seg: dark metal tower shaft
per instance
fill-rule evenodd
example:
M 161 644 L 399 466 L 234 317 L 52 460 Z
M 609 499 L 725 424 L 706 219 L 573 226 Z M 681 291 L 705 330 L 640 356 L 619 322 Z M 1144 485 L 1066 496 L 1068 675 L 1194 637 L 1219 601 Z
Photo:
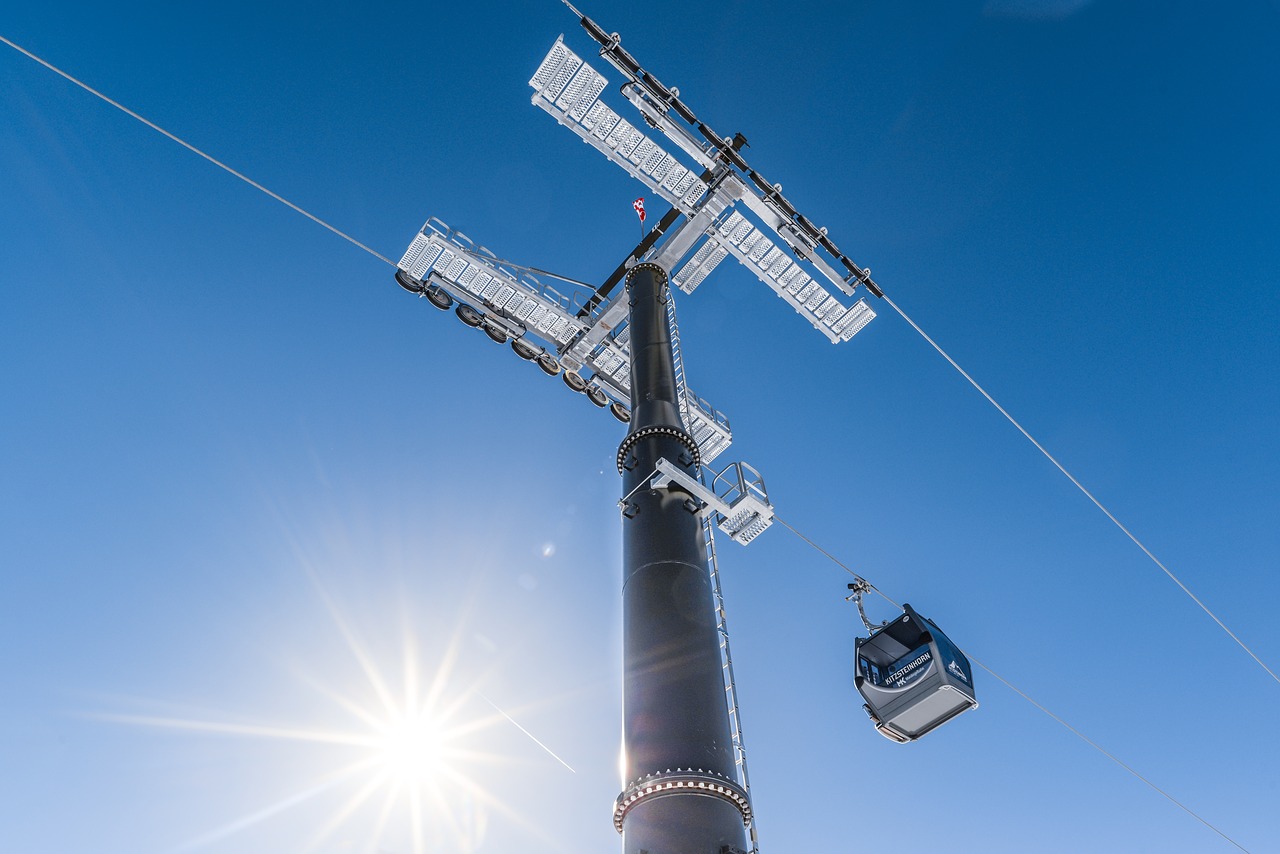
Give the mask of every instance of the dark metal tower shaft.
M 747 851 L 745 823 L 751 812 L 746 794 L 738 784 L 703 530 L 689 495 L 677 488 L 650 489 L 649 482 L 661 457 L 680 466 L 694 478 L 698 476 L 698 448 L 681 421 L 668 316 L 670 294 L 665 269 L 643 262 L 627 272 L 631 338 L 631 428 L 617 452 L 624 493 L 624 789 L 617 802 L 613 820 L 623 836 L 623 854 L 736 854 Z

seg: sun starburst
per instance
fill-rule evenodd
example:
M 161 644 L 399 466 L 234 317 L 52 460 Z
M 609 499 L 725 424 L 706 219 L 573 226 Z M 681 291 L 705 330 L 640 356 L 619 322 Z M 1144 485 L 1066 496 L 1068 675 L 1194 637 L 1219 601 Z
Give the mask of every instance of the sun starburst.
M 319 588 L 334 625 L 361 674 L 357 689 L 339 690 L 312 676 L 302 680 L 344 714 L 342 725 L 331 727 L 297 726 L 174 717 L 108 714 L 94 716 L 121 723 L 207 734 L 285 742 L 299 742 L 341 751 L 344 760 L 278 801 L 252 811 L 179 846 L 179 850 L 194 850 L 241 833 L 318 797 L 337 792 L 340 799 L 308 839 L 298 841 L 298 852 L 316 851 L 340 829 L 349 837 L 358 829 L 368 854 L 384 850 L 385 843 L 406 846 L 415 854 L 424 854 L 440 842 L 461 853 L 481 845 L 490 813 L 501 814 L 535 837 L 543 834 L 483 785 L 477 770 L 511 761 L 509 757 L 484 750 L 484 732 L 498 726 L 513 726 L 568 770 L 574 769 L 475 687 L 455 684 L 460 631 L 455 630 L 442 653 L 424 669 L 422 651 L 406 624 L 402 632 L 398 668 L 382 666 L 334 601 Z M 388 676 L 399 669 L 399 684 Z M 488 707 L 477 712 L 478 700 Z

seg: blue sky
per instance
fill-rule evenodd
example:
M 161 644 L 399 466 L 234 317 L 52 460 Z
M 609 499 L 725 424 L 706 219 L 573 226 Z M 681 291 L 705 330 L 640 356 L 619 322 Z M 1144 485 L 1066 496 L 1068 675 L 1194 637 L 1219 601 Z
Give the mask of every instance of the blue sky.
M 0 656 L 0 821 L 9 849 L 36 852 L 413 852 L 416 832 L 402 804 L 378 827 L 382 788 L 344 815 L 367 777 L 330 777 L 368 751 L 300 736 L 367 730 L 352 708 L 378 705 L 356 650 L 398 690 L 404 671 L 437 688 L 462 776 L 427 809 L 416 843 L 433 851 L 616 851 L 608 810 L 618 788 L 620 542 L 612 459 L 623 428 L 558 382 L 396 286 L 386 266 L 7 48 L 0 50 L 0 363 Z M 721 133 L 744 132 L 749 160 L 837 242 L 1274 668 L 1280 664 L 1277 344 L 1280 192 L 1276 5 L 985 2 L 917 5 L 793 3 L 583 3 L 587 12 Z M 833 347 L 741 268 L 727 263 L 679 306 L 690 384 L 733 421 L 731 450 L 763 472 L 780 516 L 944 627 L 955 642 L 1254 852 L 1277 849 L 1278 686 L 888 308 L 851 342 Z M 5 12 L 2 33 L 394 259 L 430 214 L 508 257 L 590 281 L 606 276 L 637 240 L 633 180 L 528 103 L 527 80 L 559 32 L 584 56 L 591 44 L 561 4 L 257 4 L 49 3 Z M 979 670 L 980 709 L 910 747 L 875 734 L 850 683 L 857 614 L 843 599 L 846 575 L 778 525 L 749 548 L 720 546 L 762 850 L 1227 851 L 1233 847 Z M 496 703 L 576 770 L 572 774 L 493 710 Z

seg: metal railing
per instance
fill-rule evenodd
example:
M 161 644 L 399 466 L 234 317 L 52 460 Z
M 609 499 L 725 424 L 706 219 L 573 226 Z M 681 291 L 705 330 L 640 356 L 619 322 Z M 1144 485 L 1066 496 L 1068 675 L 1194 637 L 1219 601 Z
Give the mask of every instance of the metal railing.
M 739 783 L 750 799 L 750 786 L 746 752 L 731 651 L 714 535 L 713 513 L 705 513 L 702 518 L 702 523 L 707 559 L 714 599 L 716 623 L 730 724 L 735 766 L 737 770 Z M 758 854 L 758 839 L 753 810 L 752 817 L 748 826 L 752 854 Z

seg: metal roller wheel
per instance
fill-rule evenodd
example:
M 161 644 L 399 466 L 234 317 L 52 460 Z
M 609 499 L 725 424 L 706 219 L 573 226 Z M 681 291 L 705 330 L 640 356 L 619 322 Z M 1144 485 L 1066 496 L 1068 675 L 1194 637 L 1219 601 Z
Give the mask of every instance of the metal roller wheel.
M 595 405 L 602 408 L 609 404 L 609 400 L 605 392 L 597 386 L 592 386 L 587 389 L 586 393 L 589 400 Z
M 516 355 L 525 360 L 535 360 L 539 355 L 538 349 L 527 343 L 519 339 L 512 339 L 511 346 Z
M 548 375 L 554 376 L 560 373 L 561 368 L 556 358 L 551 353 L 542 353 L 536 360 L 539 367 Z
M 586 381 L 578 373 L 571 371 L 563 373 L 563 379 L 567 386 L 575 392 L 582 392 L 586 390 L 587 386 Z
M 472 307 L 464 303 L 459 303 L 456 310 L 456 314 L 463 323 L 472 327 L 478 327 L 483 323 L 484 315 Z
M 419 294 L 423 292 L 424 286 L 422 283 L 416 280 L 403 270 L 397 269 L 395 273 L 395 279 L 400 286 L 411 293 Z
M 453 298 L 445 291 L 437 286 L 428 286 L 425 291 L 425 296 L 432 305 L 442 310 L 448 310 L 453 304 Z
M 629 423 L 631 419 L 630 411 L 622 404 L 618 402 L 614 402 L 609 407 L 610 413 L 619 421 L 623 423 Z
M 488 337 L 496 343 L 503 344 L 507 342 L 508 336 L 506 329 L 496 323 L 490 322 L 485 322 L 482 326 L 483 330 Z

